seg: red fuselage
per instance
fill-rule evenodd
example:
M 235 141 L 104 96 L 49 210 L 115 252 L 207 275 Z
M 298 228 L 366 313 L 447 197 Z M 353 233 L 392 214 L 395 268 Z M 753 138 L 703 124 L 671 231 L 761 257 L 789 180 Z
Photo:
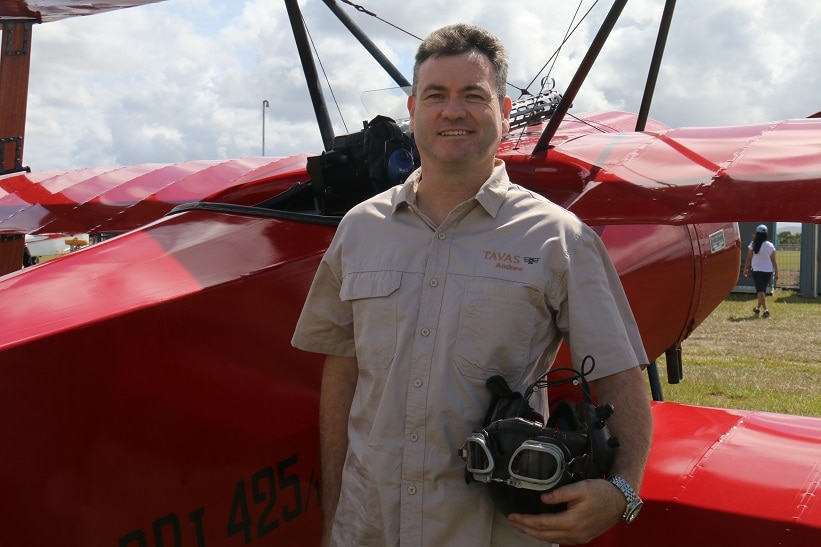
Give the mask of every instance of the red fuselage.
M 335 230 L 305 219 L 190 209 L 70 255 L 0 278 L 0 366 L 5 376 L 0 388 L 0 413 L 7 449 L 0 475 L 0 545 L 29 546 L 51 545 L 132 547 L 318 543 L 320 523 L 317 409 L 321 357 L 292 349 L 289 340 L 315 269 Z M 814 493 L 819 481 L 817 454 L 821 453 L 821 420 L 655 403 L 655 440 L 644 487 L 645 513 L 634 525 L 617 527 L 597 543 L 690 545 L 711 528 L 717 544 L 764 544 L 805 545 L 821 532 L 821 516 Z M 620 273 L 651 360 L 682 341 L 730 292 L 738 276 L 740 245 L 736 226 L 714 217 L 691 216 L 697 222 L 644 222 L 621 212 L 646 208 L 649 216 L 665 214 L 665 204 L 637 203 L 638 189 L 660 184 L 658 180 L 616 180 L 618 170 L 641 171 L 614 134 L 609 148 L 596 141 L 586 151 L 583 133 L 559 135 L 564 139 L 543 158 L 532 158 L 527 151 L 533 140 L 503 142 L 499 155 L 508 163 L 512 179 L 576 211 L 599 232 Z M 287 159 L 256 167 L 258 175 L 220 192 L 208 200 L 252 205 L 308 179 L 303 160 Z M 151 174 L 142 173 L 138 185 L 151 186 Z

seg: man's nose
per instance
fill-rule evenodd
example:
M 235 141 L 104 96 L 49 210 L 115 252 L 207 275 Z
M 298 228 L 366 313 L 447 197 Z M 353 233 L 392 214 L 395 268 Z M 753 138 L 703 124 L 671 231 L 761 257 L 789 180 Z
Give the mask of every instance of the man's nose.
M 443 116 L 450 119 L 454 119 L 464 117 L 466 111 L 464 103 L 460 97 L 452 97 L 447 100 L 443 110 Z

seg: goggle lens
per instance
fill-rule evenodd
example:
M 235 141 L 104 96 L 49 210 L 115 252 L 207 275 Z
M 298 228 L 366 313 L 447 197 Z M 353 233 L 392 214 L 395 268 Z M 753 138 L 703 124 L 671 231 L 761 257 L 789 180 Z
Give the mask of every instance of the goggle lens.
M 485 440 L 483 436 L 478 434 L 472 434 L 467 440 L 465 447 L 466 465 L 468 472 L 482 475 L 491 473 L 493 469 L 493 460 Z
M 563 453 L 556 445 L 529 440 L 523 443 L 514 453 L 510 460 L 509 469 L 511 478 L 541 485 L 545 488 L 549 488 L 560 480 L 565 468 L 565 459 Z

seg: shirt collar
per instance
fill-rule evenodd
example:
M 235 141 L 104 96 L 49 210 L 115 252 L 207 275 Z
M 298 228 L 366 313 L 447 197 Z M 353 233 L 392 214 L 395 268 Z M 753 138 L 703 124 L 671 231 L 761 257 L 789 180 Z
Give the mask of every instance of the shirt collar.
M 474 198 L 486 211 L 491 217 L 495 218 L 504 201 L 509 181 L 504 161 L 495 158 L 494 168 L 490 176 L 480 188 Z M 416 205 L 416 190 L 421 177 L 421 167 L 412 173 L 392 199 L 392 213 L 396 213 L 402 206 Z

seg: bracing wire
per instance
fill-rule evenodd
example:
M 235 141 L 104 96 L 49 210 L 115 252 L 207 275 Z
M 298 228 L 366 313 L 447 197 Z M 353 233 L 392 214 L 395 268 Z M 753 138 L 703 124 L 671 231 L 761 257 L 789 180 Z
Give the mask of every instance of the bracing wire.
M 578 22 L 575 21 L 582 4 L 582 0 L 580 0 L 575 13 L 561 42 L 558 47 L 545 63 L 526 87 L 525 89 L 529 88 L 539 77 L 551 62 L 553 62 L 546 76 L 549 77 L 554 67 L 562 48 L 569 39 L 588 16 L 599 1 L 595 0 Z
M 303 18 L 303 26 L 304 26 L 316 58 L 318 62 L 333 100 L 338 112 L 346 133 L 350 132 L 349 131 L 340 107 L 327 74 L 325 70 L 317 49 L 309 30 Z
M 519 91 L 521 98 L 527 95 L 532 95 L 529 89 L 547 68 L 547 74 L 541 81 L 541 88 L 539 93 L 543 92 L 558 59 L 560 52 L 569 39 L 578 29 L 596 6 L 599 0 L 594 0 L 592 4 L 580 18 L 576 20 L 582 7 L 584 0 L 579 0 L 576 10 L 559 45 L 530 82 L 523 88 L 507 82 L 510 87 Z M 420 37 L 405 29 L 387 20 L 362 5 L 349 0 L 340 0 L 340 2 L 347 5 L 364 14 L 368 15 L 389 26 L 417 40 L 422 41 Z M 341 111 L 340 105 L 335 96 L 328 77 L 309 31 L 308 33 L 309 39 L 335 104 L 346 130 L 348 129 Z M 602 128 L 568 114 L 579 121 L 603 132 Z M 519 139 L 524 134 L 525 126 L 523 126 Z
M 386 24 L 420 41 L 423 39 L 420 37 L 380 17 L 375 13 L 369 10 L 358 4 L 353 3 L 349 0 L 340 0 L 341 2 L 350 6 L 354 8 L 362 13 L 369 15 Z

